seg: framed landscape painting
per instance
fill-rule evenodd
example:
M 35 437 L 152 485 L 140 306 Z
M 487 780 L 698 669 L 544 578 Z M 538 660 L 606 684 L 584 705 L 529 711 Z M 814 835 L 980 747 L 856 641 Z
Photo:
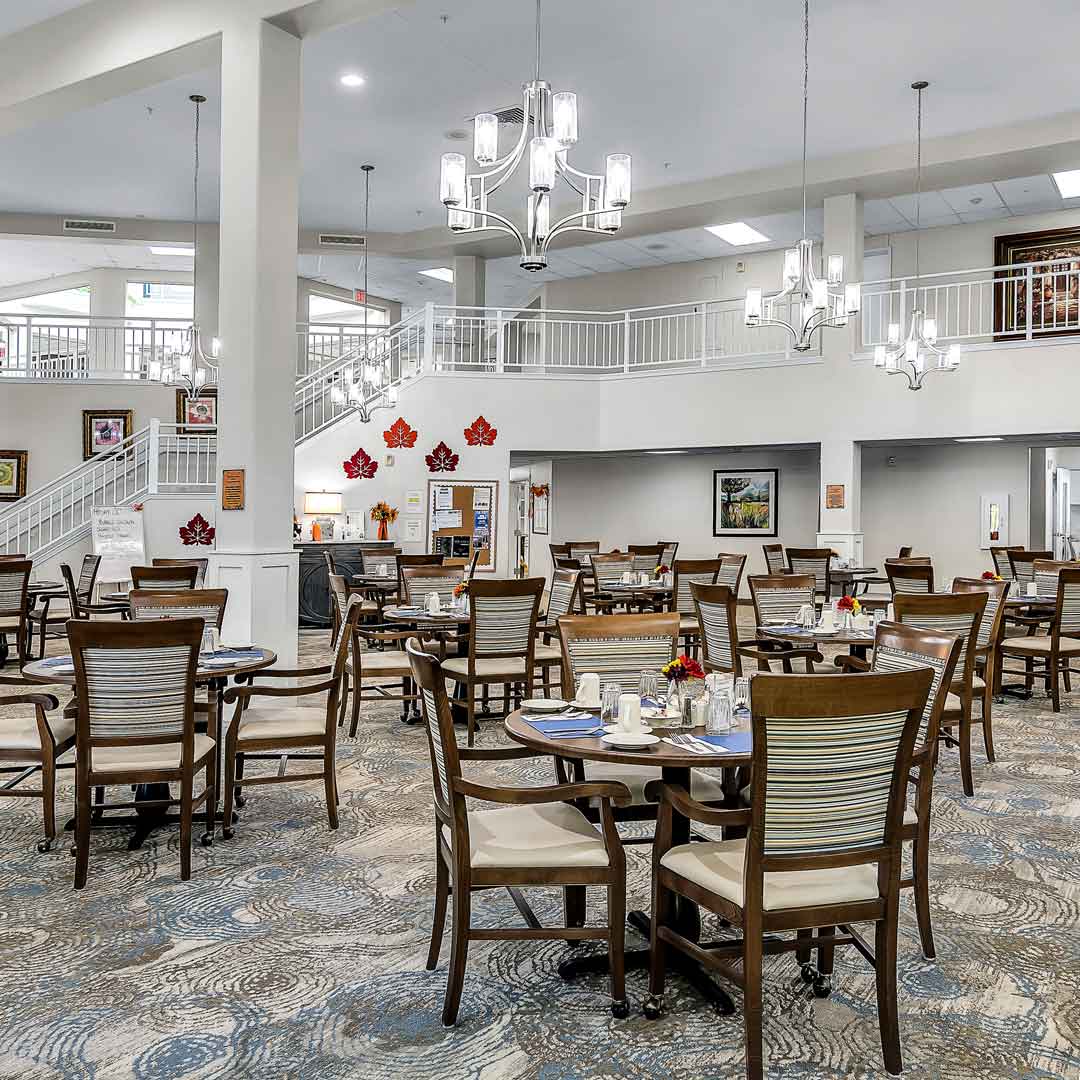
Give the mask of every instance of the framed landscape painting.
M 995 340 L 1002 341 L 1026 336 L 1029 317 L 1033 338 L 1076 333 L 1080 330 L 1080 227 L 1068 228 L 999 236 L 995 238 L 995 265 L 1016 267 L 1008 271 L 998 271 L 996 276 L 999 280 L 994 289 L 994 318 Z M 1026 276 L 1026 265 L 1031 265 L 1033 277 L 1030 284 Z
M 713 470 L 713 535 L 732 537 L 772 537 L 778 534 L 778 469 L 750 471 L 729 471 Z
M 83 410 L 83 448 L 84 460 L 115 450 L 133 433 L 133 410 Z
M 0 450 L 0 501 L 15 501 L 25 496 L 26 492 L 28 450 Z

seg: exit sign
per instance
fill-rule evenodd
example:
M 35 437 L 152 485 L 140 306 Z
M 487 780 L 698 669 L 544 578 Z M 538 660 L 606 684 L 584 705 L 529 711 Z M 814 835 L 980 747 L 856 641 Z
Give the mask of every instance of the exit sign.
M 366 295 L 365 291 L 361 289 L 357 289 L 355 292 L 355 303 L 362 304 L 366 303 Z

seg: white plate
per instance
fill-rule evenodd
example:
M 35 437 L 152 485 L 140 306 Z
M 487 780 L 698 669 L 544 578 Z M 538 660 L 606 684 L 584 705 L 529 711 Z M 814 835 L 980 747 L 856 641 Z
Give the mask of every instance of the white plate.
M 636 749 L 657 743 L 661 740 L 655 735 L 646 732 L 636 733 L 620 731 L 616 733 L 609 733 L 602 736 L 600 741 L 619 748 Z
M 214 668 L 225 668 L 237 666 L 238 660 L 231 658 L 217 658 L 207 657 L 200 659 L 199 666 L 207 669 Z
M 234 642 L 226 642 L 222 641 L 220 644 L 220 649 L 243 650 L 249 650 L 255 648 L 254 643 L 250 642 L 246 643 Z
M 608 734 L 616 734 L 624 730 L 617 724 L 610 724 L 608 725 L 604 725 L 603 731 Z M 641 730 L 642 734 L 649 732 L 649 728 L 647 724 L 643 724 Z
M 560 699 L 543 698 L 541 699 L 530 699 L 523 701 L 521 706 L 523 710 L 536 713 L 553 712 L 561 711 L 567 707 L 567 702 Z
M 642 710 L 642 717 L 647 720 L 651 720 L 655 721 L 678 717 L 680 713 L 676 711 L 669 711 L 665 708 L 656 708 L 644 707 Z
M 600 704 L 592 705 L 586 704 L 574 698 L 570 703 L 571 706 L 586 710 L 599 712 L 601 708 Z

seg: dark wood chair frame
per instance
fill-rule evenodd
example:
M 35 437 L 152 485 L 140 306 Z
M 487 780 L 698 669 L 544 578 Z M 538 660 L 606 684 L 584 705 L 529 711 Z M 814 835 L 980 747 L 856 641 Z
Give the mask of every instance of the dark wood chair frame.
M 17 663 L 20 668 L 29 660 L 31 643 L 29 639 L 30 633 L 28 587 L 29 579 L 33 564 L 31 560 L 9 559 L 3 562 L 3 571 L 5 575 L 23 573 L 20 604 L 19 608 L 0 610 L 0 618 L 12 618 L 18 620 L 17 630 L 0 631 L 0 639 L 4 644 L 0 663 L 6 663 L 8 654 L 7 645 L 7 635 L 13 633 L 15 637 Z
M 1006 580 L 1010 580 L 1013 574 L 1008 552 L 1025 550 L 1025 545 L 996 546 L 992 544 L 989 549 L 992 561 L 994 572 Z
M 924 581 L 927 585 L 926 593 L 932 594 L 934 590 L 934 574 L 933 567 L 929 559 L 922 561 L 911 559 L 905 560 L 885 560 L 885 570 L 890 589 L 894 599 L 899 591 L 896 585 L 897 580 Z M 922 595 L 917 592 L 909 595 Z
M 711 559 L 677 559 L 672 566 L 672 592 L 669 611 L 680 614 L 680 623 L 683 616 L 697 621 L 696 606 L 691 595 L 691 609 L 687 611 L 679 611 L 680 579 L 683 575 L 698 575 L 711 574 L 711 580 L 702 584 L 716 584 L 722 565 L 722 556 Z M 688 653 L 696 655 L 700 644 L 700 626 L 696 629 L 680 628 L 680 646 Z
M 741 654 L 737 628 L 737 591 L 726 585 L 707 585 L 694 582 L 690 586 L 700 625 L 704 625 L 701 616 L 701 602 L 724 605 L 727 610 L 730 650 L 733 662 L 732 667 L 725 666 L 710 654 L 708 636 L 702 630 L 701 639 L 701 661 L 703 669 L 707 674 L 712 672 L 729 673 L 739 678 L 742 674 Z
M 755 678 L 752 702 L 753 748 L 751 808 L 717 811 L 693 800 L 680 785 L 661 784 L 658 824 L 653 852 L 653 910 L 649 996 L 645 1003 L 645 1016 L 656 1019 L 662 1012 L 667 948 L 676 949 L 742 988 L 744 998 L 744 1032 L 747 1080 L 763 1078 L 762 1031 L 762 957 L 766 955 L 817 948 L 830 966 L 835 947 L 853 945 L 875 968 L 881 1044 L 887 1072 L 898 1074 L 902 1066 L 897 1000 L 896 967 L 903 814 L 915 740 L 932 679 L 929 668 L 888 675 L 762 675 Z M 764 854 L 767 769 L 767 717 L 800 716 L 834 717 L 907 709 L 908 712 L 894 765 L 883 842 L 853 851 L 780 856 Z M 660 865 L 671 844 L 673 811 L 703 825 L 748 828 L 742 907 Z M 764 873 L 832 869 L 865 864 L 877 865 L 879 896 L 872 900 L 799 908 L 763 910 Z M 742 939 L 704 947 L 687 939 L 674 927 L 675 896 L 698 903 L 743 931 Z M 851 925 L 862 921 L 875 923 L 873 948 Z M 804 931 L 795 940 L 776 938 L 778 931 Z M 741 959 L 741 968 L 730 963 Z
M 779 543 L 773 544 L 763 544 L 762 548 L 765 561 L 766 571 L 766 576 L 775 576 L 786 572 L 788 565 L 783 545 Z M 778 562 L 779 568 L 773 567 L 773 556 L 779 556 Z
M 65 582 L 65 589 L 58 593 L 47 593 L 40 596 L 41 607 L 31 608 L 28 616 L 30 641 L 28 648 L 28 655 L 32 650 L 33 629 L 36 624 L 39 628 L 39 638 L 38 659 L 44 658 L 46 637 L 49 627 L 65 626 L 68 619 L 77 616 L 78 604 L 73 604 Z M 78 594 L 79 604 L 91 604 L 93 600 L 93 592 L 102 556 L 94 554 L 85 554 L 83 561 L 83 570 L 90 564 L 93 568 L 88 587 L 84 590 L 77 590 Z M 52 601 L 66 599 L 69 604 L 69 610 L 56 613 L 50 618 L 49 612 Z M 80 582 L 83 577 L 80 569 Z
M 627 571 L 637 573 L 633 568 L 633 558 L 628 554 L 616 552 L 612 553 L 595 553 L 590 556 L 587 580 L 583 582 L 583 592 L 587 605 L 599 613 L 613 613 L 618 605 L 629 609 L 633 601 L 632 594 L 628 593 L 619 597 L 604 590 L 597 572 L 597 562 L 603 566 L 617 564 L 621 567 L 620 574 Z M 591 582 L 591 596 L 587 588 Z
M 817 645 L 803 644 L 766 637 L 757 637 L 739 642 L 740 656 L 756 661 L 758 672 L 770 672 L 774 662 L 780 663 L 782 672 L 793 673 L 792 663 L 800 660 L 804 662 L 807 674 L 813 672 L 815 663 L 821 663 L 825 660 Z M 781 574 L 777 575 L 749 575 L 748 580 L 754 610 L 755 626 L 760 627 L 764 625 L 764 619 L 758 603 L 758 591 L 780 588 L 810 588 L 813 594 L 816 587 L 816 578 L 812 575 Z
M 991 763 L 996 760 L 994 748 L 992 725 L 994 696 L 1000 691 L 1002 659 L 1000 649 L 1004 634 L 1006 610 L 1005 603 L 1013 583 L 1009 580 L 987 581 L 980 579 L 954 578 L 952 585 L 952 592 L 985 592 L 989 598 L 998 597 L 997 609 L 988 631 L 986 645 L 980 646 L 976 645 L 974 657 L 974 674 L 982 679 L 983 685 L 980 689 L 973 686 L 973 703 L 977 691 L 980 701 L 980 712 L 978 717 L 972 715 L 972 722 L 981 724 L 986 758 Z
M 747 554 L 735 553 L 719 552 L 716 557 L 723 563 L 733 560 L 738 561 L 738 568 L 734 583 L 731 586 L 737 598 L 739 593 L 748 558 Z M 725 582 L 721 582 L 718 575 L 717 584 L 726 584 Z M 723 565 L 720 572 L 723 573 Z
M 80 620 L 90 619 L 94 615 L 108 615 L 119 614 L 122 619 L 127 619 L 129 612 L 129 601 L 92 601 L 92 587 L 89 594 L 82 594 L 78 592 L 72 569 L 69 564 L 63 563 L 60 568 L 65 585 L 70 611 L 69 618 Z
M 157 567 L 196 566 L 197 571 L 195 588 L 204 588 L 209 566 L 209 558 L 203 557 L 194 557 L 189 559 L 153 558 L 150 565 Z
M 629 789 L 617 782 L 595 782 L 523 787 L 492 786 L 467 780 L 461 772 L 461 761 L 497 762 L 537 756 L 527 748 L 458 749 L 439 660 L 421 650 L 415 638 L 407 644 L 415 682 L 435 701 L 437 717 L 427 717 L 427 702 L 423 703 L 433 777 L 435 828 L 436 888 L 434 917 L 426 967 L 430 972 L 438 966 L 448 905 L 452 903 L 451 948 L 447 989 L 442 1012 L 443 1025 L 456 1024 L 464 979 L 469 943 L 476 940 L 556 939 L 574 941 L 606 941 L 610 960 L 612 1013 L 617 1019 L 629 1016 L 624 980 L 625 858 L 611 806 L 630 803 Z M 504 805 L 536 805 L 597 799 L 600 807 L 601 833 L 609 859 L 607 867 L 551 867 L 475 868 L 471 867 L 468 798 Z M 501 887 L 509 890 L 528 926 L 521 928 L 480 928 L 471 924 L 471 898 L 474 891 Z M 543 927 L 518 890 L 523 886 L 560 887 L 564 890 L 565 927 Z M 607 925 L 600 927 L 584 927 L 587 885 L 607 889 Z M 441 745 L 442 769 L 430 730 L 432 722 L 438 727 Z M 450 791 L 442 791 L 441 775 L 446 776 Z
M 153 566 L 149 567 L 131 566 L 130 571 L 133 589 L 151 588 L 155 587 L 173 589 L 195 589 L 198 575 L 198 567 L 188 564 L 168 567 Z
M 794 566 L 794 559 L 825 561 L 824 585 L 818 583 L 816 574 L 813 575 L 815 579 L 815 595 L 819 603 L 827 603 L 831 597 L 832 593 L 831 569 L 834 553 L 831 548 L 796 548 L 788 547 L 785 551 L 789 574 L 805 574 L 807 571 L 795 571 Z

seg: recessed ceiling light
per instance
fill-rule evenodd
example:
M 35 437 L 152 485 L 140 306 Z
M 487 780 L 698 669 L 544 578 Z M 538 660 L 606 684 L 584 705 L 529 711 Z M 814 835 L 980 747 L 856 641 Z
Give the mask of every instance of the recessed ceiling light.
M 999 442 L 1004 441 L 1002 437 L 970 437 L 966 438 L 956 438 L 954 441 L 958 443 L 980 443 Z
M 1080 169 L 1052 173 L 1053 177 L 1062 198 L 1069 198 L 1080 197 Z
M 151 245 L 150 250 L 151 254 L 158 256 L 172 256 L 190 258 L 194 258 L 194 249 L 192 248 L 177 246 L 155 246 Z
M 730 244 L 737 246 L 767 242 L 770 239 L 744 222 L 739 221 L 720 225 L 706 226 L 706 230 Z
M 341 76 L 340 81 L 341 85 L 350 88 L 356 88 L 364 85 L 366 81 L 363 76 L 357 73 L 347 73 Z
M 652 455 L 661 455 L 684 454 L 688 452 L 685 450 L 680 450 L 675 449 L 671 450 L 655 450 L 645 451 L 645 453 Z
M 419 274 L 452 284 L 454 280 L 454 273 L 452 269 L 447 267 L 438 267 L 436 268 L 431 268 L 419 271 Z

